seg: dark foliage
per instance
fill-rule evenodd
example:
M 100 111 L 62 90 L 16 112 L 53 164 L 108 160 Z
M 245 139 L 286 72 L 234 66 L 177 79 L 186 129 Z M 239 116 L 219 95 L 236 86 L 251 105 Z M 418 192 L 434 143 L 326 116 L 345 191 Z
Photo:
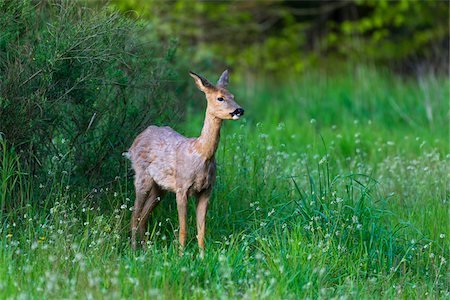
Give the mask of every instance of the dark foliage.
M 169 123 L 177 118 L 176 91 L 180 92 L 174 60 L 174 45 L 165 47 L 153 37 L 149 25 L 130 20 L 106 9 L 91 10 L 74 1 L 21 1 L 0 1 L 0 131 L 16 148 L 32 174 L 46 173 L 63 170 L 71 174 L 72 179 L 78 182 L 96 183 L 109 180 L 117 176 L 124 159 L 121 155 L 131 145 L 132 140 L 139 131 L 150 124 Z

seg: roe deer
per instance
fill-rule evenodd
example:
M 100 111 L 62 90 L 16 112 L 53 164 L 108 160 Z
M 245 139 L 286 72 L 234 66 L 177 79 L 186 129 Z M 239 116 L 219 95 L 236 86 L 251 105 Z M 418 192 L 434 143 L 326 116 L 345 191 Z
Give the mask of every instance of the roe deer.
M 143 241 L 148 218 L 165 191 L 175 192 L 180 227 L 179 231 L 180 253 L 181 255 L 186 241 L 187 200 L 189 196 L 196 196 L 198 200 L 196 211 L 197 233 L 198 244 L 200 248 L 200 256 L 203 257 L 204 253 L 205 218 L 212 189 L 215 179 L 216 169 L 215 154 L 219 141 L 222 120 L 229 119 L 237 120 L 244 114 L 244 110 L 235 102 L 234 97 L 226 88 L 228 84 L 228 69 L 221 75 L 215 87 L 204 78 L 192 72 L 189 73 L 194 79 L 197 86 L 206 95 L 207 105 L 203 128 L 198 138 L 186 138 L 169 127 L 150 126 L 140 134 L 136 138 L 128 152 L 135 174 L 135 186 L 136 198 L 131 223 L 132 239 L 132 248 L 136 250 L 136 232 Z

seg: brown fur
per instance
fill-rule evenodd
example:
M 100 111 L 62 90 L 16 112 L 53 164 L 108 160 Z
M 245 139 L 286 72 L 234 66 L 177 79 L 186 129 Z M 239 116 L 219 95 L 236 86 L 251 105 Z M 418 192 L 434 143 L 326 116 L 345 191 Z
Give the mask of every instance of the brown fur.
M 204 78 L 194 73 L 189 73 L 194 79 L 199 89 L 205 93 L 207 101 L 207 106 L 204 124 L 201 134 L 198 138 L 186 138 L 169 127 L 163 127 L 151 126 L 138 135 L 130 149 L 129 154 L 135 174 L 135 183 L 136 197 L 131 224 L 132 236 L 132 248 L 136 249 L 136 232 L 143 239 L 148 217 L 156 206 L 164 191 L 176 192 L 177 205 L 180 225 L 179 239 L 182 250 L 185 245 L 186 235 L 187 198 L 195 195 L 198 199 L 196 213 L 198 233 L 197 237 L 201 256 L 203 256 L 206 215 L 209 199 L 215 179 L 216 169 L 215 154 L 219 142 L 222 119 L 238 119 L 232 113 L 241 107 L 234 100 L 234 96 L 225 89 L 228 82 L 228 71 L 225 71 L 219 79 L 217 86 L 213 86 Z M 219 97 L 223 97 L 223 101 L 217 101 Z

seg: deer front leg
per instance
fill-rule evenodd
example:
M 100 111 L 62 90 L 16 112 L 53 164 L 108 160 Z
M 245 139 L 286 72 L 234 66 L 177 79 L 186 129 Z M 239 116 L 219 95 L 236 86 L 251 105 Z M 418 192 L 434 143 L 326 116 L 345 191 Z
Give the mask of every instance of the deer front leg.
M 180 228 L 179 232 L 180 252 L 180 256 L 182 256 L 186 240 L 186 228 L 187 206 L 187 194 L 185 191 L 181 191 L 176 193 L 177 210 L 178 210 L 179 224 Z
M 210 195 L 210 191 L 209 191 L 201 193 L 198 197 L 198 201 L 196 211 L 197 233 L 198 245 L 200 249 L 200 257 L 203 258 L 204 256 L 204 251 L 205 245 L 204 240 L 206 225 L 206 214 L 207 212 Z

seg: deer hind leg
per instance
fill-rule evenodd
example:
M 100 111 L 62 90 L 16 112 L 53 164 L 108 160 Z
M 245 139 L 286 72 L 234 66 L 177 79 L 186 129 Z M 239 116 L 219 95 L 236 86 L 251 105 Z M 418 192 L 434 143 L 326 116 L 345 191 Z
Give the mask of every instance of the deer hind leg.
M 132 215 L 131 226 L 131 242 L 133 250 L 136 250 L 136 235 L 139 225 L 141 212 L 145 202 L 152 187 L 154 183 L 153 179 L 148 176 L 145 176 L 143 172 L 139 172 L 141 173 L 136 173 L 135 182 L 135 187 L 136 197 L 133 211 Z
M 140 213 L 138 227 L 138 234 L 142 243 L 145 243 L 148 239 L 145 234 L 147 227 L 149 217 L 154 209 L 159 203 L 160 199 L 163 195 L 163 193 L 157 184 L 154 182 L 148 194 L 147 198 Z

